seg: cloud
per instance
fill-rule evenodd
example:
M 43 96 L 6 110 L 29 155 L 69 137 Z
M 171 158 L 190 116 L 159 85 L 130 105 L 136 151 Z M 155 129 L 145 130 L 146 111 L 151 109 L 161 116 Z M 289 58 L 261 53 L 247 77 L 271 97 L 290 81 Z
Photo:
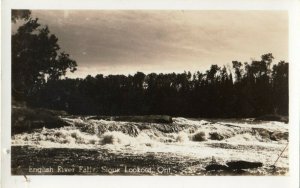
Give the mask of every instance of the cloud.
M 186 11 L 179 10 L 157 11 L 135 10 L 84 10 L 76 11 L 34 10 L 33 15 L 40 18 L 40 22 L 49 26 L 51 32 L 57 35 L 61 48 L 70 54 L 78 63 L 78 69 L 82 70 L 80 76 L 98 72 L 107 74 L 130 73 L 138 71 L 151 72 L 182 72 L 186 70 L 204 70 L 212 64 L 225 64 L 235 60 L 247 61 L 251 58 L 257 58 L 264 53 L 272 52 L 278 59 L 288 60 L 288 14 L 284 11 Z

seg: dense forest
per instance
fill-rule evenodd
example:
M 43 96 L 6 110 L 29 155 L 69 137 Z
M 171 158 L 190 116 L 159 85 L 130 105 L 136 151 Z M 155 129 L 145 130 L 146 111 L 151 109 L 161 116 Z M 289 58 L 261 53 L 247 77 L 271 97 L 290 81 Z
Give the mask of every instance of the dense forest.
M 153 73 L 146 75 L 142 72 L 138 72 L 132 76 L 116 75 L 112 75 L 104 76 L 99 74 L 94 77 L 88 76 L 84 79 L 66 79 L 49 81 L 39 90 L 32 96 L 28 100 L 31 105 L 39 107 L 43 107 L 68 111 L 73 114 L 128 115 L 165 114 L 175 116 L 204 117 L 250 117 L 276 113 L 288 115 L 288 63 L 284 62 L 280 62 L 276 64 L 270 69 L 272 58 L 272 54 L 265 54 L 260 61 L 254 61 L 250 64 L 233 61 L 233 74 L 225 67 L 220 67 L 217 65 L 212 65 L 210 69 L 203 73 L 199 72 L 192 74 L 189 72 L 180 73 L 160 74 Z
M 57 43 L 58 39 L 55 35 L 51 34 L 47 26 L 41 26 L 36 19 L 30 18 L 30 12 L 16 12 L 12 13 L 12 22 L 22 18 L 25 23 L 18 28 L 17 32 L 12 34 L 12 91 L 13 99 L 17 101 L 25 101 L 28 106 L 46 108 L 66 111 L 72 114 L 125 115 L 135 115 L 164 114 L 174 116 L 199 117 L 255 117 L 267 114 L 275 114 L 288 115 L 288 68 L 288 63 L 284 61 L 273 63 L 274 56 L 270 53 L 262 55 L 260 60 L 253 60 L 249 62 L 232 61 L 232 66 L 224 66 L 212 65 L 208 71 L 193 73 L 189 72 L 162 74 L 156 73 L 146 74 L 139 72 L 133 75 L 110 75 L 106 76 L 99 74 L 93 77 L 89 75 L 83 79 L 72 79 L 64 77 L 68 70 L 72 72 L 76 71 L 76 61 L 72 60 L 67 53 L 61 52 Z

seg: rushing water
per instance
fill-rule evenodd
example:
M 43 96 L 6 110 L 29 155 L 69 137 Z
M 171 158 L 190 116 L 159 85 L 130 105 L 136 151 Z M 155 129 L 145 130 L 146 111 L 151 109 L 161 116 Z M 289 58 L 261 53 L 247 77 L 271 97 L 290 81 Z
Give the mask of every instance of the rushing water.
M 112 174 L 139 175 L 143 174 L 160 175 L 172 175 L 176 174 L 189 175 L 200 175 L 205 174 L 205 166 L 213 161 L 219 164 L 224 164 L 229 161 L 240 160 L 263 163 L 263 167 L 246 173 L 252 174 L 265 175 L 275 174 L 270 171 L 270 166 L 274 164 L 278 156 L 288 143 L 288 124 L 277 122 L 256 122 L 249 120 L 194 120 L 183 118 L 173 118 L 173 124 L 151 123 L 123 122 L 100 120 L 96 120 L 90 117 L 62 117 L 70 126 L 52 129 L 43 128 L 29 133 L 16 134 L 12 138 L 13 151 L 12 156 L 12 174 L 41 174 L 42 170 L 41 164 L 46 164 L 55 170 L 51 174 Z M 285 174 L 288 172 L 288 147 L 276 164 L 277 169 Z M 72 172 L 60 172 L 57 167 L 70 168 Z M 84 173 L 79 173 L 87 166 L 95 169 Z M 30 171 L 30 169 L 41 168 L 40 171 Z M 44 174 L 49 173 L 44 169 Z M 119 169 L 115 173 L 114 168 Z M 67 167 L 62 166 L 67 163 Z M 18 168 L 22 169 L 21 173 Z

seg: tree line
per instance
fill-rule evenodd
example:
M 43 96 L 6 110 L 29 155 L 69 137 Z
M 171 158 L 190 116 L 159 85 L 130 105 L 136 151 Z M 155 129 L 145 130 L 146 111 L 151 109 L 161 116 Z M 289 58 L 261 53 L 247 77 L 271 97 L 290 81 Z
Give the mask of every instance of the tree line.
M 273 58 L 272 54 L 266 54 L 262 56 L 260 61 L 252 61 L 250 64 L 233 61 L 230 69 L 216 65 L 212 65 L 208 71 L 191 74 L 190 72 L 178 73 L 160 74 L 152 73 L 147 75 L 141 72 L 131 75 L 112 75 L 104 76 L 100 73 L 94 77 L 90 75 L 83 79 L 71 79 L 67 78 L 59 80 L 49 80 L 30 100 L 30 104 L 35 106 L 68 111 L 73 114 L 128 115 L 165 114 L 175 116 L 202 117 L 254 117 L 267 114 L 272 114 L 276 113 L 284 115 L 288 115 L 288 62 L 281 61 L 270 68 Z
M 38 23 L 38 19 L 31 19 L 30 12 L 21 18 L 26 20 L 16 33 L 12 35 L 12 95 L 15 100 L 26 101 L 29 106 L 60 110 L 64 110 L 72 114 L 123 115 L 137 115 L 164 114 L 174 116 L 199 117 L 255 117 L 267 114 L 274 114 L 288 115 L 288 63 L 284 61 L 273 63 L 274 56 L 270 53 L 262 55 L 260 60 L 254 60 L 246 62 L 233 61 L 231 66 L 226 66 L 211 65 L 210 69 L 203 72 L 198 71 L 194 73 L 188 72 L 163 74 L 154 73 L 146 74 L 139 72 L 133 75 L 110 75 L 106 76 L 99 74 L 93 77 L 89 75 L 83 79 L 72 79 L 63 77 L 67 71 L 75 72 L 77 66 L 76 61 L 72 60 L 67 53 L 61 52 L 55 35 L 51 34 L 47 26 L 42 26 Z M 13 16 L 13 21 L 21 16 Z

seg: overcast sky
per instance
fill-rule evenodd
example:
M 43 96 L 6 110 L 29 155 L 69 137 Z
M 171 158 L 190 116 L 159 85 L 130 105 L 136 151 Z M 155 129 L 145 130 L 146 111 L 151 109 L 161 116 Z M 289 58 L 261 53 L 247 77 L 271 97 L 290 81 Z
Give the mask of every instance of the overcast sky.
M 223 65 L 230 64 L 232 60 L 247 61 L 254 59 L 259 59 L 262 54 L 270 52 L 275 56 L 276 62 L 280 60 L 288 60 L 288 14 L 284 11 L 162 11 L 133 11 L 125 10 L 121 11 L 111 10 L 88 10 L 74 11 L 34 10 L 31 16 L 39 18 L 40 23 L 48 25 L 51 33 L 55 34 L 59 39 L 60 47 L 78 62 L 78 70 L 73 74 L 68 74 L 68 77 L 84 77 L 88 75 L 105 74 L 133 74 L 138 71 L 146 73 L 154 72 L 158 73 L 192 71 L 205 71 L 213 64 Z

